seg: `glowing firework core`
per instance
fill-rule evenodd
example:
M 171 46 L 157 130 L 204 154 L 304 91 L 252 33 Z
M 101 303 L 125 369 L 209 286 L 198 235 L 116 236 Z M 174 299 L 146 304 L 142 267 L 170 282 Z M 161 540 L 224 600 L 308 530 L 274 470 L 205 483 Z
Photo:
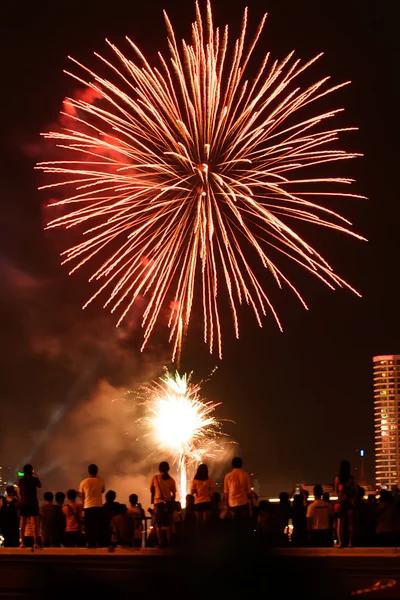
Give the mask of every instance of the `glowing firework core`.
M 180 493 L 181 501 L 184 506 L 187 492 L 187 466 L 197 464 L 207 457 L 215 457 L 222 449 L 217 440 L 221 435 L 220 424 L 213 414 L 218 404 L 211 402 L 205 402 L 199 397 L 200 385 L 194 385 L 190 383 L 190 376 L 177 374 L 173 375 L 167 373 L 165 377 L 160 379 L 160 383 L 154 381 L 151 387 L 142 386 L 147 398 L 144 404 L 148 413 L 145 420 L 151 436 L 158 447 L 158 451 L 170 453 L 177 464 L 180 475 Z
M 158 398 L 158 413 L 154 419 L 154 425 L 156 434 L 160 442 L 166 446 L 183 453 L 193 439 L 193 437 L 197 435 L 199 430 L 212 424 L 213 418 L 204 418 L 201 413 L 203 409 L 201 403 L 191 401 L 186 397 L 185 392 L 178 392 L 179 395 L 169 394 L 167 398 Z

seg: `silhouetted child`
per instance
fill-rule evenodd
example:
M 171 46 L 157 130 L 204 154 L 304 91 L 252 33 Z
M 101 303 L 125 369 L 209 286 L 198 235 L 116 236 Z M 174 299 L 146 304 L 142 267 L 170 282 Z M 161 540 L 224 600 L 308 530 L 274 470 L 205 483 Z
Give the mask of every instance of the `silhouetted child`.
M 262 500 L 259 504 L 259 508 L 258 523 L 257 530 L 262 538 L 266 538 L 266 537 L 270 530 L 270 526 L 271 506 L 270 502 L 267 500 Z
M 275 546 L 289 546 L 288 530 L 289 520 L 292 516 L 291 511 L 291 507 L 289 499 L 289 494 L 286 492 L 281 492 L 279 496 L 280 503 L 274 507 L 273 514 L 276 514 L 276 531 L 277 535 L 275 539 Z M 304 491 L 305 503 L 307 505 L 309 493 Z
M 221 494 L 218 492 L 214 492 L 212 496 L 212 520 L 216 522 L 217 521 L 224 518 L 225 517 L 224 504 L 222 500 Z
M 116 501 L 116 492 L 110 489 L 105 495 L 105 502 L 103 506 L 103 521 L 102 525 L 103 531 L 101 538 L 101 546 L 109 546 L 111 542 L 112 530 L 111 524 L 112 518 L 120 513 L 120 503 Z
M 194 504 L 195 498 L 191 493 L 186 496 L 186 507 L 181 511 L 182 515 L 183 523 L 183 529 L 186 537 L 195 533 L 197 529 L 197 522 L 196 513 L 194 509 Z
M 258 525 L 257 529 L 261 543 L 264 546 L 272 547 L 286 545 L 286 537 L 284 533 L 286 518 L 286 516 L 282 523 L 282 516 L 278 505 L 272 505 L 268 500 L 262 500 L 259 504 L 259 508 Z
M 172 515 L 172 538 L 174 546 L 178 546 L 181 540 L 183 531 L 183 522 L 181 512 L 181 504 L 179 501 L 175 501 L 173 510 Z
M 146 541 L 146 547 L 151 548 L 155 547 L 157 545 L 158 541 L 156 529 L 156 513 L 154 509 L 150 507 L 148 508 L 148 512 L 150 515 L 151 519 L 149 524 L 149 528 Z
M 78 494 L 76 490 L 71 489 L 67 491 L 68 504 L 62 508 L 66 521 L 66 530 L 63 543 L 65 547 L 81 547 L 83 544 L 83 536 L 82 532 L 83 520 L 83 506 L 77 503 L 76 500 Z
M 138 496 L 135 494 L 131 494 L 129 497 L 129 503 L 128 514 L 132 515 L 134 522 L 134 541 L 133 543 L 135 548 L 140 548 L 142 545 L 143 523 L 144 516 L 144 511 L 141 506 L 138 502 Z
M 43 547 L 47 548 L 53 546 L 54 520 L 55 514 L 53 502 L 54 498 L 54 494 L 49 491 L 44 493 L 44 505 L 40 509 L 40 525 Z
M 373 546 L 376 544 L 375 533 L 376 511 L 376 498 L 374 494 L 368 494 L 367 502 L 363 502 L 361 507 L 361 535 L 362 539 L 361 541 L 361 545 L 369 546 Z
M 110 489 L 105 495 L 105 502 L 103 506 L 104 512 L 107 517 L 111 520 L 116 515 L 120 514 L 120 503 L 116 501 L 116 492 Z
M 64 492 L 57 492 L 55 495 L 54 515 L 53 532 L 53 547 L 60 547 L 64 539 L 66 527 L 66 520 L 65 516 L 63 512 L 64 501 L 66 496 Z
M 112 546 L 132 546 L 134 538 L 134 519 L 132 515 L 128 513 L 127 506 L 123 504 L 119 504 L 119 513 L 111 519 L 112 529 Z

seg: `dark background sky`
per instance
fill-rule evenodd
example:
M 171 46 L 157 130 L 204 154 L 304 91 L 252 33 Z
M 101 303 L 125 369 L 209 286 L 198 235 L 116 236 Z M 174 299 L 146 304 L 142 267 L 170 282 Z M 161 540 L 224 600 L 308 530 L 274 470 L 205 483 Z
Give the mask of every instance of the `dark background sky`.
M 328 231 L 309 235 L 339 273 L 364 294 L 361 300 L 346 291 L 332 292 L 292 266 L 289 270 L 311 309 L 307 313 L 288 292 L 271 291 L 285 330 L 281 335 L 270 317 L 260 330 L 249 311 L 242 311 L 241 340 L 225 335 L 223 362 L 208 355 L 195 324 L 185 346 L 181 365 L 201 379 L 218 363 L 219 369 L 203 390 L 208 397 L 225 403 L 221 413 L 237 422 L 230 429 L 239 443 L 248 468 L 277 489 L 302 480 L 310 483 L 332 481 L 340 459 L 347 457 L 355 463 L 357 448 L 367 448 L 367 474 L 373 474 L 372 354 L 400 352 L 400 329 L 397 290 L 399 210 L 397 180 L 399 165 L 397 113 L 400 99 L 396 89 L 399 49 L 395 17 L 382 2 L 248 0 L 251 30 L 266 10 L 270 13 L 260 50 L 270 49 L 276 58 L 282 58 L 293 48 L 305 60 L 324 50 L 326 56 L 310 71 L 314 80 L 330 73 L 335 84 L 350 79 L 353 84 L 329 99 L 329 107 L 346 107 L 341 123 L 360 127 L 360 131 L 343 138 L 342 146 L 366 155 L 339 171 L 358 180 L 352 191 L 368 196 L 369 200 L 339 200 L 335 206 L 353 221 L 356 229 L 370 239 L 367 244 Z M 64 97 L 73 91 L 75 83 L 61 72 L 68 66 L 67 54 L 94 66 L 93 50 L 103 51 L 105 37 L 123 47 L 125 34 L 133 38 L 149 57 L 166 48 L 162 9 L 166 7 L 179 37 L 188 37 L 194 14 L 193 2 L 168 0 L 99 2 L 83 0 L 63 3 L 43 2 L 19 4 L 2 15 L 0 29 L 2 88 L 1 100 L 1 216 L 0 220 L 1 344 L 1 383 L 0 464 L 20 464 L 37 444 L 36 463 L 45 470 L 54 436 L 62 432 L 69 408 L 86 403 L 100 379 L 106 379 L 114 386 L 126 386 L 132 376 L 136 381 L 157 375 L 162 364 L 168 360 L 168 346 L 159 335 L 142 357 L 138 355 L 139 337 L 133 314 L 129 329 L 116 334 L 113 320 L 96 305 L 83 314 L 80 309 L 89 292 L 85 278 L 79 274 L 71 280 L 59 265 L 57 251 L 66 244 L 44 232 L 46 195 L 37 191 L 39 180 L 33 166 L 41 154 L 39 134 L 55 122 Z M 214 20 L 219 24 L 232 23 L 234 33 L 240 21 L 244 3 L 214 0 Z M 107 431 L 100 443 L 107 446 Z M 47 444 L 46 454 L 39 449 Z

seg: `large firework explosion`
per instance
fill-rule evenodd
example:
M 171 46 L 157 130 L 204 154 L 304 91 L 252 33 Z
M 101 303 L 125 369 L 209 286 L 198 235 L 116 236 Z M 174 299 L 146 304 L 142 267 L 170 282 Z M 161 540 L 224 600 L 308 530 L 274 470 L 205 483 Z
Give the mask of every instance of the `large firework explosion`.
M 353 180 L 339 177 L 315 177 L 314 172 L 322 164 L 354 158 L 357 154 L 336 149 L 335 143 L 341 132 L 352 130 L 329 125 L 341 108 L 310 116 L 310 105 L 347 84 L 327 86 L 328 77 L 302 88 L 299 78 L 321 55 L 303 64 L 292 53 L 280 61 L 273 61 L 268 52 L 257 70 L 249 72 L 249 63 L 266 21 L 265 14 L 252 41 L 247 43 L 247 9 L 238 39 L 228 45 L 228 28 L 214 28 L 211 5 L 207 2 L 205 19 L 196 3 L 196 20 L 192 26 L 192 42 L 179 44 L 166 14 L 169 56 L 159 55 L 159 67 L 151 66 L 139 48 L 127 37 L 134 58 L 129 58 L 109 41 L 114 58 L 109 60 L 96 54 L 101 63 L 101 75 L 73 60 L 84 75 L 69 74 L 92 91 L 93 101 L 66 99 L 62 130 L 43 134 L 61 146 L 67 159 L 40 163 L 38 168 L 54 176 L 53 182 L 42 187 L 73 191 L 49 205 L 58 211 L 48 228 L 77 228 L 84 239 L 63 253 L 63 262 L 72 264 L 71 274 L 88 262 L 94 264 L 90 281 L 100 282 L 86 306 L 99 295 L 105 295 L 105 305 L 117 312 L 119 325 L 140 296 L 147 303 L 143 313 L 144 347 L 161 315 L 168 311 L 169 338 L 173 345 L 173 359 L 179 350 L 191 316 L 194 300 L 202 305 L 205 342 L 222 357 L 221 312 L 229 301 L 235 333 L 239 336 L 238 306 L 245 303 L 251 307 L 261 327 L 261 317 L 269 310 L 281 326 L 256 266 L 257 261 L 271 274 L 279 287 L 286 283 L 306 307 L 303 298 L 272 258 L 277 251 L 296 262 L 331 288 L 352 287 L 335 273 L 323 257 L 293 229 L 297 220 L 332 229 L 363 239 L 347 227 L 352 223 L 319 202 L 331 196 L 361 197 L 346 191 L 337 192 L 337 185 L 346 186 Z
M 176 464 L 180 475 L 180 492 L 181 502 L 185 505 L 187 490 L 188 468 L 193 467 L 208 458 L 214 458 L 225 453 L 221 440 L 223 434 L 220 421 L 217 420 L 214 413 L 219 404 L 203 400 L 200 395 L 201 384 L 191 384 L 191 375 L 172 374 L 167 371 L 165 376 L 147 386 L 143 385 L 140 391 L 146 415 L 140 420 L 152 442 L 157 448 L 156 452 L 170 456 Z

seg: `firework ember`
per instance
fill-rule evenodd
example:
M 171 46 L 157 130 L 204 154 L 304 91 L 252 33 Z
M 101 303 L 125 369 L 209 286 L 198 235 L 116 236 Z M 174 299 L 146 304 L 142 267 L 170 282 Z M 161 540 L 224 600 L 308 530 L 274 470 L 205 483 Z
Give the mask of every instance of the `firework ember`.
M 172 457 L 178 468 L 180 477 L 180 493 L 181 501 L 185 504 L 187 489 L 187 470 L 207 458 L 215 458 L 219 455 L 223 454 L 224 450 L 220 442 L 223 435 L 220 422 L 216 418 L 214 412 L 219 405 L 211 401 L 204 401 L 200 396 L 200 384 L 192 384 L 190 375 L 171 374 L 167 372 L 165 376 L 154 382 L 149 386 L 142 386 L 142 393 L 145 397 L 143 404 L 147 414 L 142 420 L 152 440 L 157 447 L 157 453 L 166 454 Z
M 272 60 L 268 52 L 257 70 L 248 66 L 266 21 L 265 14 L 251 43 L 247 41 L 247 9 L 237 41 L 228 45 L 228 26 L 221 30 L 214 26 L 211 5 L 207 2 L 205 19 L 197 5 L 191 43 L 178 43 L 167 15 L 169 57 L 159 56 L 159 66 L 152 66 L 132 40 L 127 39 L 133 58 L 124 55 L 113 43 L 107 42 L 115 58 L 109 59 L 96 54 L 101 68 L 99 74 L 73 60 L 83 75 L 69 74 L 93 92 L 91 101 L 80 98 L 66 99 L 62 130 L 43 134 L 56 142 L 66 155 L 65 159 L 40 163 L 37 167 L 55 178 L 45 188 L 68 193 L 49 204 L 58 210 L 48 228 L 75 228 L 84 238 L 63 253 L 63 262 L 72 264 L 71 273 L 89 262 L 92 266 L 90 281 L 99 282 L 95 291 L 85 306 L 101 294 L 120 324 L 139 297 L 147 302 L 143 311 L 144 347 L 156 325 L 167 312 L 174 358 L 188 329 L 194 303 L 199 303 L 204 324 L 204 341 L 222 357 L 222 330 L 220 317 L 225 301 L 229 302 L 235 334 L 239 337 L 238 306 L 246 302 L 251 308 L 260 326 L 268 310 L 278 320 L 256 263 L 265 268 L 279 286 L 288 285 L 307 309 L 303 298 L 275 261 L 278 253 L 288 257 L 331 288 L 347 287 L 355 291 L 294 228 L 299 220 L 363 239 L 349 228 L 350 222 L 324 204 L 324 199 L 359 197 L 344 190 L 353 180 L 340 177 L 316 176 L 314 172 L 326 164 L 354 158 L 357 154 L 337 149 L 338 135 L 353 128 L 339 128 L 329 123 L 341 109 L 311 113 L 315 102 L 347 84 L 327 86 L 328 77 L 302 88 L 300 77 L 320 56 L 303 64 L 291 54 L 279 62 Z

